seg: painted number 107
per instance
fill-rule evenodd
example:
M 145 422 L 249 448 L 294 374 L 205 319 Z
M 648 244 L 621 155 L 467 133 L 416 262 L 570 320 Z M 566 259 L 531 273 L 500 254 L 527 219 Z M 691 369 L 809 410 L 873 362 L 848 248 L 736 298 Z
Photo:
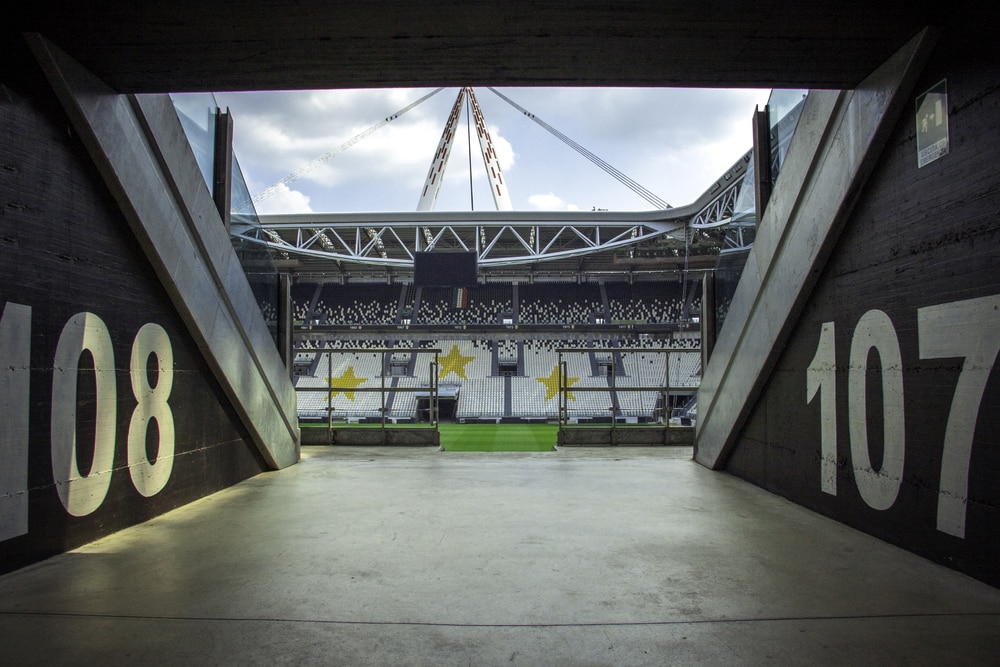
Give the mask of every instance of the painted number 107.
M 1000 294 L 921 308 L 917 310 L 918 343 L 920 359 L 962 358 L 962 366 L 948 415 L 943 445 L 936 523 L 938 531 L 964 538 L 970 458 L 976 423 L 984 391 L 1000 347 Z M 886 510 L 894 504 L 902 481 L 905 444 L 903 367 L 898 337 L 889 316 L 881 310 L 870 310 L 861 317 L 852 335 L 848 371 L 848 428 L 855 483 L 863 500 L 873 509 Z M 822 325 L 816 353 L 807 369 L 806 401 L 810 403 L 819 395 L 821 435 L 821 491 L 837 495 L 836 362 L 833 321 Z M 883 419 L 883 456 L 880 468 L 876 471 L 871 462 L 868 443 L 867 382 L 868 359 L 871 349 L 876 350 L 881 364 Z

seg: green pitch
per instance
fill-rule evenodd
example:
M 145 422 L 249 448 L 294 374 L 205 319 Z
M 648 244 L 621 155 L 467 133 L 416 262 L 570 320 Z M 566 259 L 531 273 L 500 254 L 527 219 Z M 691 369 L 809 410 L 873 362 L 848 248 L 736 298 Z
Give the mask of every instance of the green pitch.
M 447 451 L 530 451 L 551 451 L 557 443 L 559 426 L 554 424 L 466 424 L 440 423 L 439 427 L 441 447 Z M 302 429 L 326 429 L 328 425 L 320 423 L 299 423 Z M 381 427 L 377 424 L 351 425 L 350 429 L 377 429 Z M 401 425 L 387 424 L 385 428 L 414 428 L 414 425 Z M 428 424 L 416 427 L 431 428 Z
M 557 442 L 558 426 L 553 424 L 448 424 L 443 423 L 439 425 L 441 446 L 446 451 L 551 451 Z

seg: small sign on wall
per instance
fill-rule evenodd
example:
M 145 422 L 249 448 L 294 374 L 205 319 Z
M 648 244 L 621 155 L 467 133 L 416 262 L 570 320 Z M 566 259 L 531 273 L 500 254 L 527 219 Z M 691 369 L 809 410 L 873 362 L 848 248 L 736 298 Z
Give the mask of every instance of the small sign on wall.
M 916 128 L 918 160 L 919 169 L 949 153 L 949 144 L 947 92 L 946 80 L 942 80 L 916 98 Z

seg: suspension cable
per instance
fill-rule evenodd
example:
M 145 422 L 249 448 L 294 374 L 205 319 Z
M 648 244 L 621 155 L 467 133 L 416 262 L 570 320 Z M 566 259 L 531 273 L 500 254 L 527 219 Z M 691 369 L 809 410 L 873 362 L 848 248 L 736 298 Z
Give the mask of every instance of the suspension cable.
M 252 197 L 252 202 L 256 204 L 270 197 L 278 192 L 281 187 L 297 180 L 320 165 L 344 151 L 387 124 L 396 119 L 444 89 L 438 88 L 368 128 L 344 143 L 316 158 L 267 188 Z
M 638 183 L 596 155 L 565 135 L 494 88 L 490 87 L 489 90 L 556 137 L 614 178 L 653 206 L 660 209 L 672 208 L 667 202 Z

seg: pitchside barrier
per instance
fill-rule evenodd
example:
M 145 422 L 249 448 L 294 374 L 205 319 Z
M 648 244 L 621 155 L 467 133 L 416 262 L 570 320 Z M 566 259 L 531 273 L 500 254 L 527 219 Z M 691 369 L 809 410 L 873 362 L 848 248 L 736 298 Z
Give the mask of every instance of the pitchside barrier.
M 293 350 L 295 354 L 318 355 L 315 359 L 316 367 L 322 367 L 325 359 L 326 376 L 323 385 L 310 385 L 307 377 L 299 377 L 295 389 L 297 393 L 312 394 L 326 393 L 324 404 L 319 406 L 309 399 L 299 401 L 300 411 L 315 414 L 318 410 L 324 414 L 325 427 L 302 425 L 302 444 L 429 446 L 440 446 L 439 419 L 439 359 L 440 349 L 391 348 L 302 348 Z M 358 355 L 381 358 L 376 371 L 380 386 L 370 386 L 371 377 L 358 377 L 352 364 L 338 377 L 333 377 L 334 355 Z M 433 359 L 428 361 L 428 380 L 413 386 L 389 386 L 386 380 L 398 383 L 398 378 L 390 373 L 393 365 L 404 364 L 412 370 L 420 361 L 419 356 L 433 355 Z M 363 420 L 365 425 L 356 416 L 361 410 L 338 409 L 334 404 L 334 397 L 341 393 L 353 403 L 358 393 L 364 396 L 378 394 L 378 404 L 369 405 L 366 412 L 376 415 Z M 418 409 L 407 413 L 417 417 L 398 420 L 390 416 L 390 406 L 394 398 L 402 394 L 411 394 L 417 398 Z
M 695 436 L 692 418 L 673 419 L 675 396 L 696 392 L 700 379 L 700 348 L 684 349 L 612 348 L 560 348 L 558 352 L 558 385 L 559 419 L 558 446 L 616 446 L 691 445 Z M 664 354 L 662 377 L 655 372 L 624 374 L 626 355 L 638 355 L 655 369 L 661 368 L 654 358 Z M 582 383 L 582 377 L 571 376 L 568 360 L 574 355 L 585 355 L 585 364 L 594 370 L 590 375 L 591 379 L 600 378 L 599 382 Z M 660 399 L 637 409 L 625 409 L 619 397 L 638 392 L 647 397 L 655 394 Z M 581 394 L 598 393 L 606 395 L 610 403 L 601 414 L 595 412 L 593 400 L 580 401 L 585 407 L 577 407 L 576 392 Z M 697 360 L 688 371 L 680 371 L 685 359 Z M 642 364 L 632 364 L 634 371 Z M 676 377 L 672 382 L 672 368 Z M 699 377 L 694 381 L 694 371 Z

